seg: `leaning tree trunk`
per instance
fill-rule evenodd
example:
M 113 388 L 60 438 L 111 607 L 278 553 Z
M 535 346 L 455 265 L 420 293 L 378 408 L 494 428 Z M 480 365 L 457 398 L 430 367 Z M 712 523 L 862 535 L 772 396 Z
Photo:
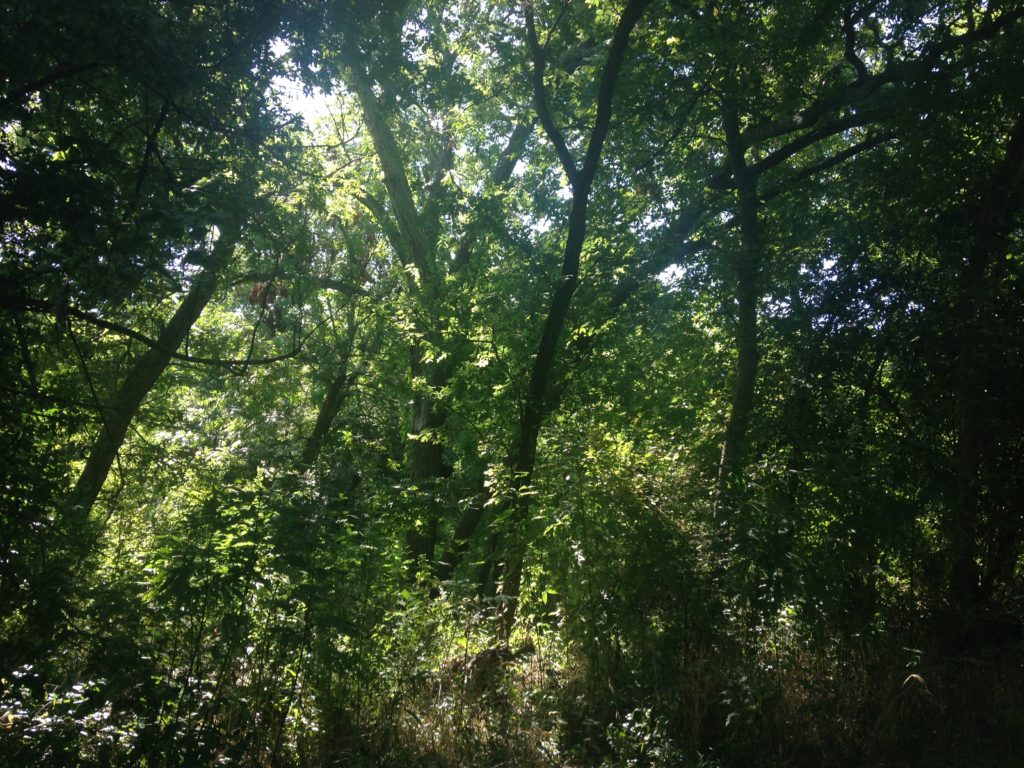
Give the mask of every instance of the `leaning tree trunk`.
M 355 316 L 355 306 L 354 301 L 349 307 L 347 315 L 347 330 L 341 353 L 340 359 L 336 364 L 335 375 L 331 381 L 320 404 L 316 421 L 309 435 L 305 438 L 300 456 L 295 466 L 296 475 L 301 475 L 313 467 L 320 455 L 325 441 L 337 417 L 344 405 L 356 374 L 350 367 L 357 331 Z
M 73 489 L 62 504 L 76 524 L 86 524 L 111 468 L 124 441 L 128 430 L 142 403 L 161 375 L 215 292 L 220 272 L 228 259 L 228 255 L 234 246 L 237 233 L 222 233 L 214 248 L 207 266 L 199 275 L 172 317 L 160 332 L 155 345 L 146 350 L 136 361 L 107 406 L 100 411 L 101 426 L 88 457 L 86 464 Z

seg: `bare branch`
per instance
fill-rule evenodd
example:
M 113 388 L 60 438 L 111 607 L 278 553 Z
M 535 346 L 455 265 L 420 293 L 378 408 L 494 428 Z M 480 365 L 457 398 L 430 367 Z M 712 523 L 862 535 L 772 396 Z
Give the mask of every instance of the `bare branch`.
M 527 41 L 530 49 L 533 66 L 533 85 L 535 108 L 539 121 L 552 144 L 571 185 L 575 187 L 578 172 L 574 160 L 563 135 L 554 121 L 547 98 L 544 77 L 546 65 L 546 53 L 540 46 L 537 36 L 532 2 L 528 2 L 525 9 Z
M 162 352 L 177 360 L 190 363 L 229 368 L 271 364 L 295 357 L 301 353 L 304 341 L 311 335 L 312 331 L 290 352 L 271 357 L 244 359 L 228 359 L 189 355 L 164 347 L 159 341 L 125 325 L 104 319 L 85 311 L 69 306 L 63 306 L 56 308 L 51 304 L 43 301 L 28 299 L 15 300 L 6 296 L 1 299 L 3 308 L 18 311 L 29 311 L 53 315 L 59 313 L 65 316 L 79 319 L 89 324 L 140 342 L 148 347 Z
M 589 185 L 597 169 L 603 145 L 609 131 L 612 112 L 612 100 L 631 33 L 652 0 L 631 0 L 623 12 L 615 31 L 598 90 L 596 119 L 589 141 L 582 171 L 582 177 L 585 184 Z
M 764 203 L 777 196 L 793 185 L 824 171 L 836 166 L 857 155 L 872 149 L 895 138 L 894 134 L 885 133 L 873 136 L 849 147 L 842 151 L 807 166 L 773 186 L 761 194 L 761 199 Z

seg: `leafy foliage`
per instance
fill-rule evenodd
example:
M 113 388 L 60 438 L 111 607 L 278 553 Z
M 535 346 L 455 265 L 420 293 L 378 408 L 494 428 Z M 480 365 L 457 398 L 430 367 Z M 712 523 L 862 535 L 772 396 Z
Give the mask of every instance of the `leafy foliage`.
M 0 651 L 0 760 L 15 765 L 560 765 L 627 766 L 994 765 L 1022 749 L 1021 653 L 1024 337 L 1024 85 L 1018 75 L 1024 19 L 1013 3 L 669 0 L 373 3 L 10 2 L 0 4 Z M 325 115 L 297 114 L 297 93 L 320 101 Z

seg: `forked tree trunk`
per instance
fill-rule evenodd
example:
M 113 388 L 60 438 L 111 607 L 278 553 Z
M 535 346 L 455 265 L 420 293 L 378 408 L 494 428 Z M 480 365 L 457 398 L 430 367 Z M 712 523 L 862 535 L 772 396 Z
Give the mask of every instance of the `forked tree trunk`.
M 512 499 L 511 524 L 501 582 L 502 601 L 499 619 L 499 638 L 505 640 L 510 636 L 516 613 L 527 546 L 525 524 L 528 519 L 529 497 L 524 493 L 531 482 L 536 463 L 538 437 L 546 415 L 555 362 L 561 349 L 561 338 L 579 281 L 580 260 L 587 233 L 587 210 L 590 194 L 610 127 L 613 97 L 632 31 L 651 0 L 630 0 L 620 17 L 598 87 L 596 118 L 588 142 L 582 166 L 577 167 L 565 139 L 556 125 L 548 104 L 544 76 L 546 54 L 539 44 L 531 6 L 527 8 L 527 36 L 533 59 L 533 81 L 535 106 L 540 122 L 559 157 L 572 189 L 572 196 L 560 280 L 553 293 L 536 352 L 522 409 L 518 434 L 511 456 L 514 495 Z
M 418 322 L 418 329 L 435 348 L 443 349 L 446 326 L 443 316 L 441 295 L 444 288 L 435 251 L 437 234 L 441 229 L 440 210 L 436 196 L 442 193 L 440 183 L 427 191 L 418 211 L 406 173 L 406 162 L 367 74 L 357 66 L 350 69 L 350 82 L 363 107 L 364 120 L 382 170 L 395 227 L 389 227 L 391 243 L 406 268 L 414 268 L 418 279 L 409 280 L 409 288 L 423 309 L 425 318 Z M 405 533 L 405 556 L 413 563 L 423 559 L 433 563 L 439 530 L 444 514 L 444 501 L 439 499 L 438 484 L 452 473 L 446 461 L 440 431 L 445 425 L 447 414 L 440 400 L 440 393 L 451 380 L 456 368 L 455 350 L 445 349 L 447 360 L 426 361 L 424 345 L 414 342 L 410 350 L 411 376 L 425 381 L 426 389 L 414 395 L 408 458 L 409 482 L 417 489 L 425 503 L 414 524 Z M 490 181 L 496 188 L 506 185 L 532 131 L 533 123 L 524 121 L 516 125 L 502 154 L 492 170 Z M 471 260 L 475 244 L 474 221 L 463 232 L 449 275 L 458 277 Z M 444 575 L 448 568 L 438 563 L 433 566 L 435 575 Z M 459 542 L 458 531 L 466 529 L 459 521 L 454 542 Z M 453 549 L 449 546 L 444 559 L 449 560 Z

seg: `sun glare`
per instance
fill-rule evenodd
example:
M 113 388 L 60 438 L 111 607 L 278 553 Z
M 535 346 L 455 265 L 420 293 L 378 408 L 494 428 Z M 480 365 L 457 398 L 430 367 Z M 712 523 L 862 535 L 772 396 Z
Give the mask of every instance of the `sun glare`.
M 302 117 L 306 126 L 312 128 L 323 118 L 330 114 L 334 101 L 333 95 L 317 87 L 308 87 L 295 73 L 288 76 L 277 76 L 271 80 L 271 90 L 287 110 Z M 286 41 L 277 38 L 271 46 L 271 52 L 280 59 L 288 56 L 290 48 Z

